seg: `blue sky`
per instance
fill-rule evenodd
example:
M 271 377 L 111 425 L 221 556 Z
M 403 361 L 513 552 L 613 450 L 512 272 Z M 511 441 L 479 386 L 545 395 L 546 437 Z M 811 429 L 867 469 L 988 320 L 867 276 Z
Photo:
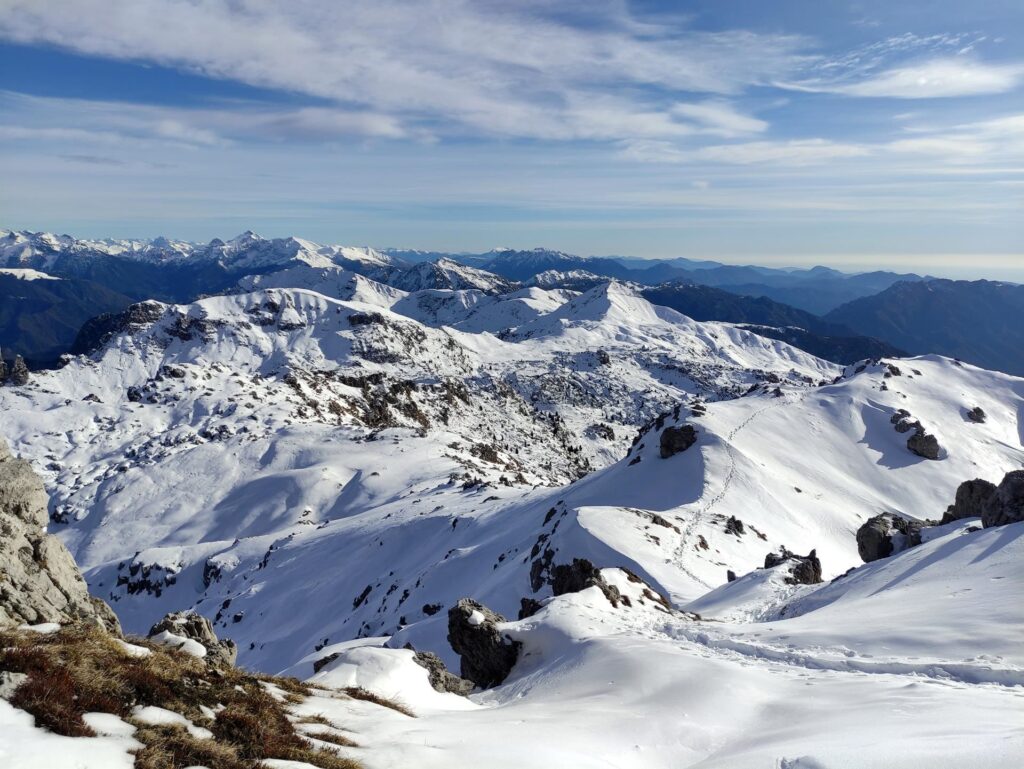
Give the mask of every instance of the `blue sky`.
M 2 227 L 59 231 L 86 237 L 175 237 L 202 241 L 252 229 L 269 237 L 296 234 L 323 242 L 470 251 L 543 245 L 576 253 L 705 258 L 780 265 L 825 264 L 854 269 L 883 266 L 939 274 L 1024 278 L 1024 4 L 1017 0 L 861 2 L 734 0 L 665 3 L 448 0 L 349 2 L 313 0 L 0 0 L 0 138 Z

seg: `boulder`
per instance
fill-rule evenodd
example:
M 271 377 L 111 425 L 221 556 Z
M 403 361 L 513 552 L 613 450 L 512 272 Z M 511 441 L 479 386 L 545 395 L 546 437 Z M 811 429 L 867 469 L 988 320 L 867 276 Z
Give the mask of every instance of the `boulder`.
M 980 424 L 987 422 L 987 413 L 979 406 L 975 406 L 975 407 L 967 411 L 966 416 L 969 421 Z
M 1024 521 L 1024 470 L 1017 470 L 1006 474 L 985 505 L 981 516 L 982 525 L 986 528 Z
M 207 651 L 205 659 L 210 664 L 216 667 L 230 667 L 235 664 L 237 657 L 237 648 L 234 642 L 228 639 L 219 640 L 209 619 L 191 610 L 169 613 L 162 619 L 151 627 L 148 636 L 151 638 L 165 632 L 195 641 L 202 645 Z
M 448 641 L 452 648 L 461 658 L 461 676 L 482 688 L 489 688 L 503 682 L 517 661 L 522 644 L 509 638 L 498 629 L 498 624 L 505 622 L 505 618 L 472 599 L 462 598 L 448 611 Z
M 693 426 L 689 425 L 671 426 L 664 429 L 661 434 L 660 441 L 660 454 L 661 458 L 667 458 L 684 451 L 691 447 L 697 440 L 697 432 Z
M 617 608 L 621 598 L 619 590 L 614 586 L 607 583 L 598 569 L 588 559 L 574 559 L 570 565 L 555 565 L 551 571 L 552 591 L 555 596 L 581 591 L 593 586 L 597 586 L 613 606 Z
M 811 550 L 807 556 L 799 556 L 782 546 L 779 553 L 770 553 L 765 556 L 764 568 L 773 568 L 789 563 L 789 575 L 784 579 L 787 584 L 817 584 L 822 582 L 822 570 L 820 561 L 816 554 L 816 550 Z
M 859 528 L 856 535 L 858 551 L 863 561 L 869 562 L 888 557 L 893 554 L 917 545 L 921 543 L 921 531 L 923 524 L 917 521 L 911 521 L 894 513 L 884 513 L 872 517 Z
M 982 517 L 986 505 L 996 490 L 995 484 L 982 479 L 976 479 L 962 482 L 956 492 L 954 504 L 948 507 L 939 523 L 944 524 L 967 518 Z
M 442 660 L 435 654 L 431 652 L 415 651 L 414 662 L 427 670 L 430 684 L 437 691 L 443 693 L 447 692 L 465 696 L 472 692 L 475 684 L 471 681 L 457 676 L 449 671 Z
M 939 460 L 941 448 L 936 437 L 926 432 L 922 427 L 918 426 L 907 441 L 907 447 L 913 453 L 926 459 L 933 460 Z
M 90 596 L 85 583 L 71 554 L 59 540 L 46 532 L 48 499 L 41 480 L 27 462 L 13 458 L 4 442 L 0 440 L 0 627 L 24 624 L 87 622 L 118 632 L 118 625 L 112 611 L 101 601 Z

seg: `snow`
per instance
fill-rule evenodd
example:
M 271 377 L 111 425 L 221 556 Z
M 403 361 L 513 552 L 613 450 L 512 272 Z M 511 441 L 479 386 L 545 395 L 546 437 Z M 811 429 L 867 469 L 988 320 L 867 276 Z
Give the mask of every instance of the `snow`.
M 152 651 L 148 648 L 129 643 L 119 639 L 116 639 L 118 643 L 127 655 L 131 657 L 140 658 L 151 656 Z
M 198 642 L 192 639 L 177 635 L 165 630 L 149 638 L 152 642 L 180 650 L 188 654 L 201 659 L 205 657 L 207 653 L 206 648 Z
M 132 717 L 142 723 L 155 726 L 163 725 L 182 726 L 194 737 L 198 739 L 213 739 L 213 733 L 207 729 L 195 726 L 190 720 L 175 712 L 156 706 L 136 706 L 132 711 Z
M 0 388 L 1 432 L 44 478 L 52 499 L 55 531 L 83 564 L 92 591 L 110 601 L 128 632 L 143 632 L 168 611 L 195 608 L 238 644 L 242 666 L 304 678 L 328 687 L 296 707 L 296 715 L 319 713 L 352 732 L 366 766 L 622 767 L 1016 767 L 1022 752 L 1024 523 L 978 531 L 976 520 L 926 528 L 922 544 L 872 564 L 860 564 L 854 533 L 866 519 L 886 510 L 920 520 L 939 519 L 962 480 L 995 480 L 1024 465 L 1024 380 L 931 355 L 841 369 L 787 345 L 723 323 L 701 323 L 646 301 L 630 286 L 606 281 L 582 293 L 536 285 L 496 294 L 496 286 L 398 289 L 353 271 L 402 269 L 375 251 L 261 240 L 249 233 L 203 252 L 282 269 L 242 279 L 238 293 L 160 309 L 158 320 L 117 334 L 93 355 L 35 375 L 27 388 Z M 504 685 L 465 697 L 435 692 L 407 646 L 436 653 L 456 672 L 459 662 L 447 642 L 447 610 L 465 595 L 514 618 L 524 596 L 542 602 L 538 614 L 501 627 L 523 645 L 519 662 Z M 628 601 L 614 608 L 597 588 L 557 597 L 530 578 L 546 557 L 553 565 L 587 557 Z M 827 581 L 810 587 L 786 584 L 786 567 L 761 569 L 766 554 L 784 547 L 802 554 L 816 549 Z M 25 739 L 51 757 L 59 744 L 0 701 L 0 762 Z M 932 462 L 910 453 L 890 417 L 904 408 L 943 444 L 942 459 Z M 103 766 L 131 765 L 114 736 L 76 741 L 75 751 L 114 756 Z M 335 689 L 360 686 L 408 705 L 416 719 L 346 696 Z M 169 242 L 104 245 L 155 260 L 193 252 Z M 661 458 L 662 430 L 693 426 L 698 441 L 683 453 Z M 3 241 L 11 253 L 52 247 L 47 240 L 10 234 Z M 166 632 L 156 639 L 205 656 L 200 644 Z M 990 416 L 983 425 L 964 418 L 977 405 Z
M 468 624 L 472 626 L 477 626 L 481 624 L 485 621 L 485 617 L 480 611 L 474 610 L 470 615 L 467 620 Z
M 135 757 L 128 752 L 142 746 L 130 736 L 135 730 L 115 717 L 104 714 L 85 714 L 86 722 L 102 736 L 83 738 L 64 737 L 34 726 L 32 715 L 14 708 L 6 701 L 0 698 L 0 766 L 21 769 L 132 769 Z
M 11 276 L 18 279 L 27 281 L 44 280 L 61 280 L 59 278 L 34 269 L 16 268 L 0 268 L 0 276 L 5 275 Z
M 46 635 L 58 632 L 61 626 L 57 623 L 50 622 L 31 625 L 23 625 L 19 626 L 19 629 L 26 630 L 43 635 Z

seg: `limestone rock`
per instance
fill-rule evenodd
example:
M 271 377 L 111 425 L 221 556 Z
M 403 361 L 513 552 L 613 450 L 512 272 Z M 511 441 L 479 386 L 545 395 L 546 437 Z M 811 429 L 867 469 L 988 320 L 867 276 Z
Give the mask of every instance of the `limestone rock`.
M 554 566 L 552 570 L 552 589 L 555 596 L 581 591 L 592 586 L 597 586 L 613 606 L 617 608 L 621 598 L 619 590 L 614 586 L 607 583 L 598 569 L 588 559 L 573 559 L 571 564 Z
M 54 622 L 65 624 L 74 621 L 88 621 L 116 630 L 116 619 L 109 608 L 88 594 L 87 587 L 71 554 L 58 539 L 46 532 L 48 499 L 41 480 L 27 462 L 13 458 L 4 442 L 0 440 L 0 626 Z
M 237 657 L 237 648 L 234 642 L 228 639 L 221 640 L 217 638 L 209 619 L 191 610 L 169 613 L 151 628 L 148 635 L 152 637 L 164 632 L 190 639 L 199 643 L 207 650 L 206 661 L 217 667 L 230 667 L 235 664 Z
M 697 441 L 697 432 L 693 426 L 689 425 L 671 426 L 664 429 L 660 439 L 660 454 L 662 458 L 667 458 L 684 451 L 691 447 Z
M 981 515 L 982 525 L 986 528 L 1024 521 L 1024 470 L 1017 470 L 1006 474 L 987 502 Z
M 17 355 L 11 368 L 8 377 L 8 382 L 13 385 L 18 386 L 22 386 L 27 384 L 30 377 L 28 368 L 24 360 L 21 355 Z
M 495 686 L 503 682 L 517 661 L 521 644 L 509 638 L 498 629 L 497 624 L 506 622 L 505 618 L 472 599 L 462 598 L 448 612 L 448 641 L 452 648 L 461 658 L 461 676 L 484 688 Z
M 918 426 L 913 434 L 907 441 L 907 447 L 913 453 L 926 459 L 933 460 L 938 460 L 940 457 L 941 448 L 935 436 L 926 432 L 922 427 Z
M 816 550 L 811 550 L 807 556 L 799 556 L 782 546 L 779 553 L 770 553 L 765 557 L 764 568 L 774 568 L 788 563 L 789 575 L 784 580 L 789 584 L 817 584 L 822 582 L 822 569 L 820 560 L 816 554 Z
M 976 479 L 962 482 L 956 492 L 954 504 L 947 508 L 940 522 L 944 524 L 967 518 L 981 517 L 989 500 L 996 491 L 996 485 L 983 479 Z
M 447 692 L 465 696 L 472 692 L 475 684 L 471 681 L 457 676 L 449 671 L 442 660 L 433 652 L 415 651 L 414 662 L 427 670 L 430 684 L 437 691 L 443 693 Z
M 893 513 L 884 513 L 872 517 L 859 528 L 856 535 L 859 555 L 866 562 L 871 562 L 920 544 L 923 524 L 917 521 L 912 521 Z

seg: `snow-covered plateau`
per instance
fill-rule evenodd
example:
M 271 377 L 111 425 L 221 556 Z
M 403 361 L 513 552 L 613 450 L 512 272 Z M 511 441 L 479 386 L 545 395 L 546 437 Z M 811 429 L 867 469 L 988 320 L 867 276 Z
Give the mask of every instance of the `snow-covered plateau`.
M 1024 522 L 985 526 L 974 516 L 938 524 L 962 482 L 979 478 L 996 483 L 1024 466 L 1024 380 L 936 356 L 866 362 L 845 368 L 727 323 L 701 322 L 648 302 L 628 285 L 606 281 L 586 290 L 490 284 L 485 273 L 456 263 L 420 265 L 400 287 L 349 272 L 340 254 L 296 241 L 303 258 L 283 270 L 246 277 L 229 292 L 185 305 L 135 304 L 59 370 L 35 372 L 27 385 L 0 387 L 0 436 L 44 478 L 50 498 L 51 528 L 76 556 L 92 593 L 111 603 L 126 631 L 141 634 L 168 612 L 194 608 L 237 644 L 240 666 L 332 687 L 360 687 L 403 702 L 416 717 L 321 693 L 296 706 L 296 713 L 344 721 L 362 747 L 343 750 L 372 769 L 482 766 L 537 769 L 1018 767 L 1024 754 Z M 17 766 L 131 766 L 131 726 L 97 721 L 98 738 L 58 738 L 0 699 L 0 754 L 21 757 Z M 516 652 L 507 678 L 464 696 L 436 691 L 412 650 L 434 653 L 456 674 L 461 666 L 450 624 L 465 597 L 509 619 L 494 625 L 484 609 L 472 609 L 465 624 L 494 631 Z M 858 529 L 883 512 L 925 524 L 916 540 L 866 564 L 858 550 Z M 814 562 L 822 580 L 795 578 L 794 566 Z M 39 249 L 21 261 L 25 270 L 47 268 Z M 171 259 L 185 247 L 167 242 L 157 258 Z M 799 555 L 766 567 L 767 554 Z

